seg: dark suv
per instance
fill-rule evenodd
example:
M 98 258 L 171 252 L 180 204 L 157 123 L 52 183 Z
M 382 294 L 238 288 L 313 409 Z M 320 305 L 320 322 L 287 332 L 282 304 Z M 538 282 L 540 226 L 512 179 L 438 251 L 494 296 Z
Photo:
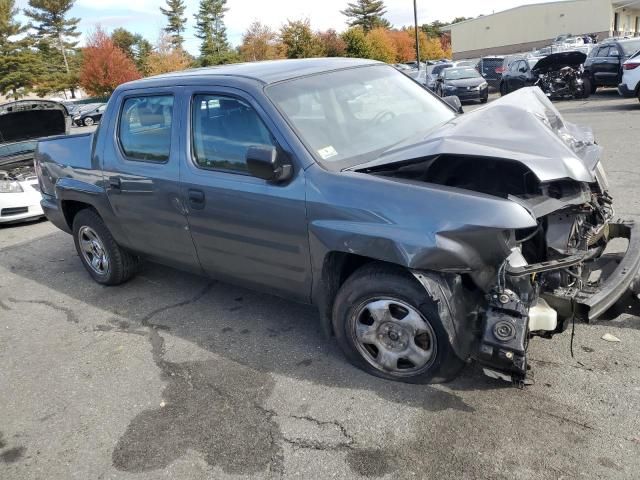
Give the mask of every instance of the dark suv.
M 584 71 L 585 89 L 590 89 L 593 94 L 598 87 L 617 87 L 620 83 L 622 79 L 622 66 L 628 58 L 640 49 L 640 38 L 606 41 L 595 46 L 591 52 L 584 65 Z

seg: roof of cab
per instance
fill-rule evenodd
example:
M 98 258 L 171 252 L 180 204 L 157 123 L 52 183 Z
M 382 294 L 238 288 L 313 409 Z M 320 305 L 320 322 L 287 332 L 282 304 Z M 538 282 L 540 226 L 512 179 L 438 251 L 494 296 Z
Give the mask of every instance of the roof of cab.
M 310 58 L 306 59 L 291 59 L 232 64 L 213 67 L 200 68 L 168 73 L 129 83 L 138 84 L 142 82 L 170 79 L 173 83 L 178 79 L 194 78 L 212 76 L 231 76 L 247 78 L 266 84 L 270 84 L 290 79 L 335 70 L 380 64 L 381 62 L 369 60 L 350 58 Z

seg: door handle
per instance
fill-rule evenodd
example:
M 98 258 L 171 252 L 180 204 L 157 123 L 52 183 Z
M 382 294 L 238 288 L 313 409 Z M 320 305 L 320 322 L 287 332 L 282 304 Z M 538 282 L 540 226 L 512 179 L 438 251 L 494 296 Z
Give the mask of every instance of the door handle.
M 121 190 L 121 181 L 120 177 L 116 176 L 112 176 L 108 178 L 109 187 L 112 189 L 117 190 Z
M 199 210 L 203 209 L 205 205 L 205 196 L 204 191 L 192 189 L 188 189 L 188 198 L 189 204 L 192 209 Z

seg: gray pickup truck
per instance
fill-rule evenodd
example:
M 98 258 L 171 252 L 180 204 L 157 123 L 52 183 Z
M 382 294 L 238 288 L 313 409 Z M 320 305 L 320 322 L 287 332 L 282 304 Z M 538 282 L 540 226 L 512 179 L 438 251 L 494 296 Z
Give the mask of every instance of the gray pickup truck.
M 325 333 L 335 337 L 348 359 L 363 370 L 387 379 L 421 383 L 449 380 L 471 359 L 482 364 L 485 374 L 521 385 L 527 382 L 527 350 L 531 337 L 548 338 L 565 330 L 572 320 L 593 321 L 636 284 L 640 259 L 640 234 L 632 223 L 616 221 L 598 146 L 589 130 L 567 123 L 538 88 L 522 89 L 470 114 L 459 115 L 449 105 L 391 66 L 358 59 L 312 59 L 233 65 L 168 74 L 121 85 L 112 96 L 96 133 L 40 140 L 35 158 L 45 214 L 57 227 L 73 235 L 79 257 L 95 281 L 114 286 L 131 278 L 144 258 L 318 306 Z M 611 239 L 622 237 L 627 250 L 618 254 L 608 252 Z

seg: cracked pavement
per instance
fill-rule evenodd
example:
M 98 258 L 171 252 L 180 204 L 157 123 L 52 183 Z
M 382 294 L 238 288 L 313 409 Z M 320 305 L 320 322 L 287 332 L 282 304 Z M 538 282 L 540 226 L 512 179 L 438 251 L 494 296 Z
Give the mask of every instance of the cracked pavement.
M 468 366 L 459 379 L 446 385 L 426 386 L 398 384 L 371 377 L 348 365 L 333 342 L 323 339 L 314 309 L 148 263 L 134 280 L 120 287 L 103 287 L 93 283 L 79 262 L 71 238 L 46 222 L 0 228 L 0 477 L 4 479 L 83 479 L 370 478 L 496 479 L 583 478 L 636 478 L 640 463 L 640 348 L 640 306 L 630 298 L 596 325 L 577 325 L 573 360 L 569 352 L 570 332 L 549 340 L 535 339 L 530 349 L 536 384 L 521 391 L 483 376 L 477 366 Z M 605 150 L 605 161 L 619 215 L 640 217 L 640 168 L 637 163 L 640 146 L 640 103 L 620 98 L 611 90 L 584 101 L 558 103 L 569 121 L 591 125 Z M 611 344 L 600 339 L 607 332 L 622 340 Z

